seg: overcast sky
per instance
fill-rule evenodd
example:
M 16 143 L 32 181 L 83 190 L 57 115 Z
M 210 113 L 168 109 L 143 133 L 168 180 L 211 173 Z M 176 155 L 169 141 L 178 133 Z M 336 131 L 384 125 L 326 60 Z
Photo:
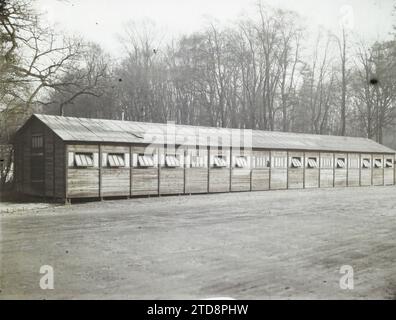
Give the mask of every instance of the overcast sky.
M 257 1 L 247 0 L 37 0 L 36 4 L 39 10 L 45 12 L 50 22 L 58 24 L 60 28 L 83 35 L 88 39 L 100 43 L 105 49 L 114 54 L 118 54 L 119 46 L 117 34 L 122 34 L 123 28 L 127 21 L 141 21 L 149 17 L 169 38 L 200 30 L 208 19 L 215 19 L 221 24 L 225 25 L 241 15 L 252 15 Z M 267 0 L 266 3 L 274 7 L 284 8 L 296 11 L 304 18 L 304 22 L 311 28 L 321 25 L 335 33 L 339 32 L 339 25 L 340 17 L 349 17 L 349 22 L 352 12 L 353 30 L 358 36 L 370 42 L 387 38 L 392 28 L 392 23 L 396 20 L 391 11 L 396 0 L 351 0 L 347 1 L 337 0 Z

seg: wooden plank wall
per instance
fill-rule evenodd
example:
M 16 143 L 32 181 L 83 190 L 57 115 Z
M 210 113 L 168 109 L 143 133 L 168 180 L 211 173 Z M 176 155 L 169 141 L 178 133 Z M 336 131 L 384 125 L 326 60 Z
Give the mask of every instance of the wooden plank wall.
M 167 148 L 159 148 L 159 162 L 160 166 L 159 187 L 159 193 L 164 195 L 169 194 L 180 194 L 184 193 L 184 149 L 171 150 L 167 150 Z M 166 154 L 175 154 L 179 156 L 180 163 L 180 167 L 170 168 L 166 167 L 165 160 Z
M 373 166 L 372 159 L 372 155 L 370 154 L 362 154 L 360 155 L 361 161 L 361 165 L 360 163 L 361 168 L 360 173 L 360 185 L 363 186 L 371 186 L 372 184 L 372 164 Z M 364 159 L 368 159 L 370 163 L 370 167 L 368 168 L 363 168 L 363 161 Z
M 348 179 L 347 184 L 349 187 L 353 187 L 360 186 L 360 154 L 353 153 L 349 153 L 348 156 Z
M 209 192 L 230 192 L 230 148 L 224 148 L 220 150 L 213 149 L 215 150 L 209 150 Z M 213 166 L 214 158 L 217 154 L 226 157 L 227 167 L 223 168 L 216 168 Z
M 392 167 L 388 168 L 384 168 L 384 184 L 387 185 L 393 185 L 394 183 L 394 159 L 395 157 L 391 155 L 386 155 L 385 157 L 385 161 L 388 159 L 392 161 Z
M 320 187 L 323 188 L 327 188 L 334 187 L 334 154 L 332 153 L 321 153 L 320 166 Z
M 288 172 L 287 166 L 288 162 L 287 151 L 271 151 L 271 162 L 270 185 L 270 189 L 286 189 L 287 187 Z
M 270 178 L 270 155 L 269 151 L 258 151 L 254 150 L 252 153 L 252 159 L 251 163 L 252 167 L 251 178 L 251 189 L 255 191 L 264 190 L 269 190 Z
M 54 157 L 55 149 L 55 140 L 54 133 L 46 127 L 44 135 L 45 153 L 44 155 L 45 159 L 45 195 L 48 197 L 55 197 L 55 190 L 54 186 L 55 182 L 55 155 Z
M 67 159 L 66 147 L 62 140 L 55 136 L 54 137 L 54 159 L 55 165 L 54 176 L 55 180 L 54 185 L 54 190 L 55 197 L 64 199 L 66 194 L 66 184 L 67 186 L 66 173 L 67 170 L 66 165 L 66 157 Z
M 185 167 L 185 193 L 189 194 L 192 193 L 204 193 L 208 192 L 208 150 L 205 148 L 191 147 L 186 148 Z
M 252 155 L 250 150 L 232 149 L 231 162 L 231 191 L 251 191 L 251 157 Z M 247 158 L 248 168 L 240 168 L 236 167 L 236 157 L 243 156 Z
M 146 195 L 157 195 L 159 192 L 159 183 L 158 152 L 158 148 L 153 148 L 147 149 L 146 147 L 136 146 L 131 147 L 132 152 L 131 157 L 132 162 L 131 179 L 131 196 Z M 137 158 L 139 154 L 143 154 L 152 155 L 154 163 L 154 167 L 139 167 L 137 162 Z
M 288 155 L 288 179 L 287 177 L 288 184 L 288 188 L 291 189 L 299 189 L 304 187 L 304 153 L 302 152 L 289 152 Z M 302 166 L 300 168 L 296 168 L 292 167 L 292 158 L 295 158 L 293 157 L 300 158 Z
M 172 168 L 165 167 L 165 154 L 175 153 L 164 148 L 151 148 L 154 160 L 154 167 L 140 168 L 137 164 L 137 156 L 147 151 L 145 146 L 76 144 L 65 145 L 55 134 L 37 122 L 33 122 L 15 141 L 15 172 L 17 189 L 27 194 L 58 198 L 101 197 L 218 192 L 298 188 L 333 187 L 383 185 L 393 185 L 395 181 L 394 155 L 346 153 L 330 153 L 257 150 L 251 151 L 234 149 L 231 153 L 229 148 L 211 150 L 194 147 L 180 148 L 176 151 L 180 161 L 180 167 Z M 31 135 L 42 131 L 44 137 L 43 160 L 42 164 L 45 171 L 43 182 L 40 186 L 31 182 L 31 165 L 38 166 L 38 161 L 32 163 Z M 74 152 L 92 152 L 96 161 L 93 168 L 77 168 L 69 162 L 69 157 L 73 158 Z M 104 158 L 108 153 L 123 153 L 126 167 L 110 168 Z M 215 168 L 213 164 L 215 155 L 225 156 L 227 165 L 225 168 Z M 239 156 L 247 156 L 249 168 L 235 168 L 235 159 Z M 307 164 L 310 157 L 320 158 L 319 167 L 314 169 L 308 168 Z M 291 168 L 291 157 L 300 157 L 303 163 L 301 168 Z M 345 158 L 347 168 L 336 168 L 337 158 Z M 382 159 L 382 168 L 374 168 L 374 159 Z M 370 159 L 370 168 L 362 168 L 363 159 Z M 392 159 L 393 168 L 385 168 L 386 159 Z M 199 159 L 205 159 L 201 165 L 192 165 L 192 161 Z M 261 160 L 261 165 L 256 165 L 256 158 Z
M 23 191 L 23 145 L 22 138 L 20 137 L 16 137 L 14 143 L 13 147 L 14 149 L 14 167 L 15 187 L 17 192 L 22 193 Z
M 100 195 L 101 197 L 118 196 L 130 196 L 130 147 L 126 146 L 102 145 L 100 146 L 101 152 L 101 182 Z M 122 154 L 124 157 L 125 166 L 121 167 L 114 168 L 110 167 L 107 158 L 108 154 Z
M 308 152 L 306 153 L 305 154 L 305 178 L 304 187 L 307 188 L 315 188 L 319 187 L 320 160 L 319 153 L 312 152 Z M 316 158 L 316 162 L 318 166 L 317 168 L 309 168 L 308 165 L 308 159 L 310 158 Z
M 373 177 L 372 182 L 374 186 L 379 186 L 384 185 L 384 173 L 383 162 L 384 158 L 383 155 L 378 154 L 374 154 L 376 155 L 373 155 Z M 374 163 L 376 159 L 380 159 L 382 162 L 382 167 L 380 168 L 375 168 L 375 167 Z
M 67 198 L 78 197 L 100 197 L 99 161 L 94 167 L 82 168 L 76 168 L 69 162 L 67 173 L 68 171 L 67 180 Z M 76 152 L 89 152 L 93 153 L 95 158 L 96 156 L 99 160 L 99 145 L 68 145 L 67 149 L 67 153 L 68 157 L 72 158 Z M 56 155 L 58 152 L 58 148 L 56 148 Z M 60 155 L 58 153 L 58 158 Z
M 347 154 L 341 153 L 337 153 L 333 156 L 335 156 L 334 171 L 334 187 L 346 187 L 347 185 L 347 165 L 348 159 Z M 339 159 L 341 158 L 345 159 L 345 168 L 337 168 L 337 160 Z

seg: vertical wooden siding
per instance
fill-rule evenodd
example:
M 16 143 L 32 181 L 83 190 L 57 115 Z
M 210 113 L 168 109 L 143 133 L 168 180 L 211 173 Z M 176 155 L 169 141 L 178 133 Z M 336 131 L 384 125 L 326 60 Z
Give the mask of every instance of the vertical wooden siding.
M 303 188 L 304 186 L 304 167 L 305 163 L 304 158 L 304 153 L 302 152 L 289 152 L 288 161 L 288 179 L 287 177 L 288 184 L 288 188 L 291 189 L 296 189 Z M 293 158 L 297 158 L 301 159 L 301 167 L 297 168 L 292 167 L 292 160 Z
M 209 192 L 230 192 L 230 148 L 224 148 L 220 150 L 213 149 L 215 150 L 209 150 Z M 226 158 L 227 166 L 224 168 L 214 168 L 214 160 L 215 156 L 222 156 Z
M 287 169 L 288 164 L 287 151 L 272 151 L 271 154 L 271 161 L 270 184 L 270 189 L 287 189 L 288 171 L 288 167 Z
M 315 188 L 319 187 L 319 182 L 320 164 L 320 160 L 319 153 L 308 152 L 310 153 L 305 153 L 305 173 L 304 171 L 305 177 L 305 188 Z M 317 168 L 309 168 L 308 165 L 308 159 L 311 158 L 316 158 L 317 160 Z
M 348 161 L 347 154 L 341 153 L 337 153 L 335 154 L 334 173 L 334 186 L 337 187 L 346 187 L 347 185 L 347 171 Z M 337 165 L 337 160 L 342 158 L 342 159 L 345 159 L 345 168 L 338 168 Z
M 250 150 L 232 149 L 231 160 L 231 191 L 250 191 L 251 187 L 251 157 L 252 155 Z M 236 161 L 237 157 L 242 157 L 240 156 L 246 157 L 248 167 L 244 168 L 238 168 L 236 165 Z
M 184 193 L 184 149 L 171 150 L 167 150 L 167 148 L 159 148 L 159 163 L 160 167 L 159 190 L 160 194 L 180 194 Z M 173 167 L 171 168 L 166 166 L 165 158 L 167 154 L 176 154 L 180 162 L 180 167 Z
M 252 190 L 256 191 L 263 190 L 269 190 L 270 176 L 270 166 L 269 168 L 270 155 L 269 151 L 262 151 L 252 150 L 252 163 L 251 182 Z M 264 161 L 265 165 L 256 163 L 256 159 L 262 162 Z
M 101 177 L 101 197 L 116 196 L 130 196 L 130 148 L 126 146 L 101 145 Z M 107 158 L 108 154 L 120 154 L 124 156 L 125 166 L 115 167 L 110 167 Z
M 185 168 L 185 193 L 189 194 L 192 193 L 204 193 L 208 192 L 208 177 L 209 173 L 208 164 L 208 150 L 205 148 L 190 147 L 186 149 Z
M 132 165 L 131 176 L 131 195 L 135 196 L 142 195 L 157 195 L 159 192 L 159 183 L 158 152 L 158 148 L 153 148 L 147 149 L 146 147 L 138 146 L 133 146 L 131 156 Z M 154 167 L 138 167 L 138 154 L 146 154 L 152 156 L 154 163 Z

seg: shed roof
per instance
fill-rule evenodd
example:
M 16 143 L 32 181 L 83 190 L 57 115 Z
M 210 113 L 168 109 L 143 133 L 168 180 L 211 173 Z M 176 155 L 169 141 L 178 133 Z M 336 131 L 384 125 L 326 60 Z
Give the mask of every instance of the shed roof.
M 356 137 L 349 137 L 268 131 L 234 129 L 165 124 L 114 120 L 93 119 L 37 114 L 32 115 L 37 118 L 52 130 L 62 141 L 87 142 L 132 143 L 150 144 L 155 143 L 161 144 L 170 143 L 188 145 L 231 146 L 248 147 L 279 150 L 300 150 L 313 151 L 379 153 L 396 153 L 396 151 L 366 138 Z

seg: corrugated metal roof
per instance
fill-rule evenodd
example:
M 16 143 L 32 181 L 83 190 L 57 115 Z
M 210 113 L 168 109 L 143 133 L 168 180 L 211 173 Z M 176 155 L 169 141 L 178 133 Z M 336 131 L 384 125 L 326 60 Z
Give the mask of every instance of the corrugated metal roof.
M 396 153 L 394 150 L 366 138 L 308 134 L 253 130 L 247 130 L 180 125 L 170 125 L 158 123 L 151 123 L 127 121 L 82 118 L 35 114 L 35 116 L 52 130 L 64 141 L 93 142 L 138 143 L 148 144 L 153 143 L 163 144 L 168 143 L 190 145 L 231 146 L 240 146 L 279 150 L 298 150 L 375 153 Z

